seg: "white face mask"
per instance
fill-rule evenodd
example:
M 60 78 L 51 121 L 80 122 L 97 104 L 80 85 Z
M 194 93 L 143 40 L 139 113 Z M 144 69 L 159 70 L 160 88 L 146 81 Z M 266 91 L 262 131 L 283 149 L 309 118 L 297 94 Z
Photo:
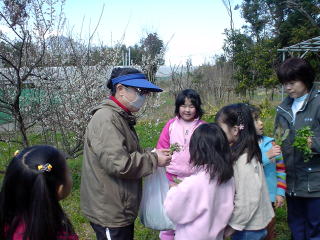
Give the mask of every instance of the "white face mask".
M 144 94 L 142 95 L 138 94 L 135 90 L 136 95 L 136 99 L 132 101 L 129 101 L 123 94 L 123 98 L 128 102 L 130 106 L 134 108 L 138 111 L 144 104 L 146 99 L 146 95 Z M 126 89 L 130 91 L 132 90 L 128 88 L 127 88 Z

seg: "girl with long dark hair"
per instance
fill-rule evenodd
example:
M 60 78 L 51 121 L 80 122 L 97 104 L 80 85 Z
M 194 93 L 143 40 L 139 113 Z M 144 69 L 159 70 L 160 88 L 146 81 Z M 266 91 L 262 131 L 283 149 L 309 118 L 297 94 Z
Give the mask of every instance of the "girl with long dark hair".
M 231 240 L 242 240 L 246 239 L 255 240 L 263 240 L 267 233 L 266 228 L 273 217 L 274 213 L 270 201 L 267 186 L 263 169 L 261 162 L 261 152 L 258 143 L 258 137 L 256 133 L 254 122 L 248 105 L 241 103 L 237 104 L 232 104 L 224 107 L 216 114 L 216 121 L 226 134 L 228 138 L 231 149 L 232 157 L 234 161 L 234 176 L 236 185 L 235 204 L 231 219 L 225 233 L 226 237 L 232 235 Z
M 233 211 L 234 191 L 235 189 L 233 175 L 233 164 L 230 150 L 227 139 L 223 131 L 217 124 L 212 123 L 210 124 L 203 124 L 196 129 L 193 134 L 190 141 L 190 163 L 194 170 L 194 174 L 185 178 L 179 185 L 173 184 L 166 197 L 164 204 L 165 211 L 173 223 L 176 224 L 176 228 L 174 240 L 197 239 L 223 240 L 224 230 L 227 225 Z

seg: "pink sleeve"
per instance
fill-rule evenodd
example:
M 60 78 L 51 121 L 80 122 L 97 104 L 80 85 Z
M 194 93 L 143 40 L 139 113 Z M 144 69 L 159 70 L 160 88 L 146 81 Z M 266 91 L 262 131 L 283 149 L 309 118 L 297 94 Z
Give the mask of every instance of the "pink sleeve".
M 175 119 L 170 119 L 166 124 L 162 130 L 162 131 L 159 138 L 158 142 L 156 146 L 156 149 L 168 149 L 170 147 L 170 143 L 169 128 L 171 124 Z

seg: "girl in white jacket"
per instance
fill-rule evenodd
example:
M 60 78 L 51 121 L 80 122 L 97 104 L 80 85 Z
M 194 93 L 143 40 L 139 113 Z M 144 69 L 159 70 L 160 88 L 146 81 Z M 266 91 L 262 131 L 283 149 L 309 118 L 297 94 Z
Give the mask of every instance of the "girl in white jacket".
M 217 123 L 222 127 L 228 138 L 231 148 L 232 155 L 235 162 L 234 167 L 235 188 L 236 190 L 234 205 L 234 210 L 225 234 L 226 237 L 232 235 L 231 240 L 263 240 L 267 233 L 266 227 L 273 217 L 274 214 L 269 196 L 263 168 L 261 162 L 261 152 L 258 144 L 258 140 L 253 119 L 248 105 L 241 103 L 239 104 L 232 104 L 224 107 L 217 113 L 216 118 Z

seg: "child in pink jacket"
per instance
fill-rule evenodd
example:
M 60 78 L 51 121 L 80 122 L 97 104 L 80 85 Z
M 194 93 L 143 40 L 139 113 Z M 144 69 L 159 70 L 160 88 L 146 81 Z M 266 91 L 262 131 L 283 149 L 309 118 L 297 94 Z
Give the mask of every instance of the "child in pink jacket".
M 195 129 L 203 123 L 205 122 L 199 119 L 203 116 L 203 111 L 201 107 L 201 100 L 199 94 L 195 90 L 189 89 L 185 89 L 178 94 L 175 104 L 175 111 L 176 117 L 168 121 L 161 132 L 157 145 L 157 149 L 168 148 L 173 144 L 179 144 L 179 150 L 173 153 L 170 165 L 166 167 L 166 171 L 167 177 L 170 182 L 174 182 L 174 178 L 182 179 L 191 175 L 193 172 L 192 168 L 190 164 L 189 144 L 191 136 Z M 174 240 L 174 233 L 173 229 L 168 231 L 161 231 L 160 236 L 161 240 Z
M 227 139 L 223 131 L 217 124 L 212 123 L 210 124 L 204 124 L 197 128 L 191 138 L 190 145 L 190 161 L 194 168 L 195 172 L 191 177 L 187 177 L 179 184 L 172 184 L 172 186 L 167 194 L 164 204 L 165 211 L 170 220 L 176 225 L 175 240 L 197 239 L 198 240 L 223 240 L 224 230 L 232 214 L 235 189 L 233 174 L 233 165 Z

